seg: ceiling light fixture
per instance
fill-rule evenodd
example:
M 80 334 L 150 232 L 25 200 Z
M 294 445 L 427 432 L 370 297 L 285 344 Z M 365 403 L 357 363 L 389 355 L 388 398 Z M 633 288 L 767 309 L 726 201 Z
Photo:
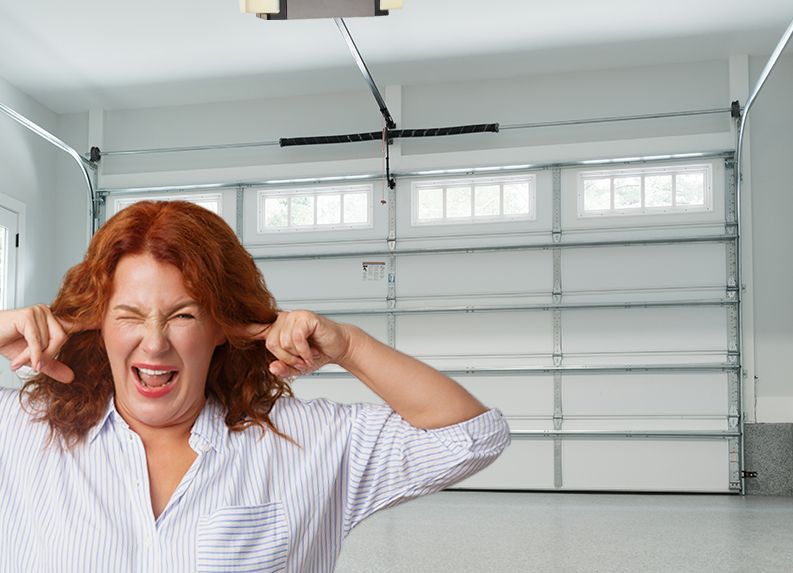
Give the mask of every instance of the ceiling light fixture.
M 361 17 L 389 15 L 389 10 L 402 8 L 403 0 L 327 0 L 320 2 L 313 0 L 240 0 L 240 10 L 244 13 L 252 13 L 263 19 L 272 20 Z

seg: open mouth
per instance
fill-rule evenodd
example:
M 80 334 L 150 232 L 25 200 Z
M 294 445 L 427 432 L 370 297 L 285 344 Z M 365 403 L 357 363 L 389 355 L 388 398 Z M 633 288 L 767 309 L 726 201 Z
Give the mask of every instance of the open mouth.
M 167 369 L 154 369 L 137 366 L 133 366 L 132 370 L 140 392 L 149 397 L 158 397 L 168 393 L 173 386 L 179 374 L 179 370 Z

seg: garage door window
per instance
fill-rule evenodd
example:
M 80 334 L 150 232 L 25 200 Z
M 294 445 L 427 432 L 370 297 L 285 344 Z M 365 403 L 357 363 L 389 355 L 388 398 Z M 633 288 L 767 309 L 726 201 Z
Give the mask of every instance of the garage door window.
M 412 185 L 413 225 L 476 223 L 484 223 L 505 220 L 534 220 L 536 211 L 535 200 L 536 176 L 528 175 L 493 178 L 446 179 L 416 182 Z
M 271 190 L 260 190 L 257 195 L 258 211 L 258 233 L 276 232 L 368 228 L 372 225 L 372 207 L 373 185 L 361 185 Z
M 660 168 L 609 170 L 596 170 L 583 172 L 579 175 L 578 190 L 578 217 L 633 215 L 711 211 L 712 207 L 712 168 L 708 165 L 686 165 L 684 166 L 668 166 Z

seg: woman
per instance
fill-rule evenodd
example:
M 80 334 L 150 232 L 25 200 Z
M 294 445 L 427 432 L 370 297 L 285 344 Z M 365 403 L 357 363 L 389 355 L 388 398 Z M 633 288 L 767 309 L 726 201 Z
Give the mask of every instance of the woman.
M 0 390 L 0 571 L 332 571 L 344 537 L 355 525 L 376 510 L 441 489 L 481 469 L 497 457 L 509 441 L 507 427 L 499 411 L 487 410 L 458 384 L 425 365 L 374 340 L 359 329 L 305 311 L 279 312 L 254 262 L 222 219 L 204 209 L 185 202 L 138 202 L 106 222 L 93 239 L 83 262 L 70 269 L 52 307 L 40 306 L 0 313 L 0 350 L 16 369 L 27 365 L 39 372 L 20 391 Z M 342 405 L 323 400 L 304 402 L 292 397 L 288 379 L 333 362 L 345 368 L 383 398 L 387 405 Z

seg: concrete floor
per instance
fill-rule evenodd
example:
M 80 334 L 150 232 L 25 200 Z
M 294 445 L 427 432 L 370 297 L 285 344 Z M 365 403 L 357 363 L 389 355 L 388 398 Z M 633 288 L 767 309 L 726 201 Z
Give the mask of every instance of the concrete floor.
M 793 572 L 793 497 L 776 497 L 713 495 L 663 495 L 478 492 L 448 492 L 429 496 L 377 514 L 358 526 L 348 537 L 336 569 L 338 573 L 406 572 L 458 573 L 463 572 L 654 572 Z

